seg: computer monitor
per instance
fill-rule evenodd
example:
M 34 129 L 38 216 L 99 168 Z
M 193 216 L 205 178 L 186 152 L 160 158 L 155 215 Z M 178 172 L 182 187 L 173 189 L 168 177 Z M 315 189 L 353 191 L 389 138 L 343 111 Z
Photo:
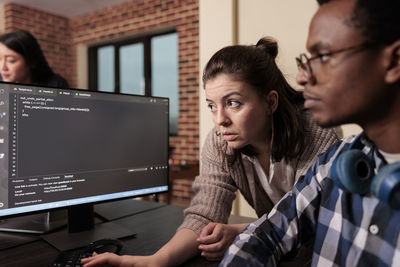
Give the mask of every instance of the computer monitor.
M 168 191 L 169 104 L 168 98 L 142 96 L 89 91 L 85 90 L 56 88 L 0 82 L 0 220 L 7 219 L 7 224 L 13 223 L 12 217 L 69 208 L 69 232 L 77 232 L 90 229 L 94 227 L 93 205 L 102 202 L 159 193 Z

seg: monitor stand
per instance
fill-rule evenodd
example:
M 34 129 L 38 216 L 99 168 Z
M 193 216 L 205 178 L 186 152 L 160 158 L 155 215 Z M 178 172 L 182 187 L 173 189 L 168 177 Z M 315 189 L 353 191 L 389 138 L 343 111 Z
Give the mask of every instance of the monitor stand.
M 119 224 L 114 222 L 104 222 L 95 224 L 94 219 L 94 211 L 93 204 L 84 204 L 68 208 L 68 229 L 63 229 L 53 233 L 42 235 L 41 238 L 59 250 L 64 251 L 84 247 L 97 240 L 109 238 L 116 239 L 127 237 L 136 235 L 134 231 Z
M 104 223 L 96 224 L 94 228 L 89 230 L 74 233 L 70 233 L 67 229 L 63 229 L 59 231 L 47 234 L 41 236 L 41 238 L 60 251 L 65 251 L 80 248 L 88 245 L 92 242 L 102 239 L 118 239 L 128 237 L 135 236 L 135 232 L 130 229 L 124 227 L 114 222 L 106 222 Z
M 59 210 L 37 214 L 29 215 L 13 218 L 7 219 L 0 221 L 0 231 L 36 234 L 43 234 L 52 232 L 66 226 L 67 224 L 67 214 L 66 210 Z

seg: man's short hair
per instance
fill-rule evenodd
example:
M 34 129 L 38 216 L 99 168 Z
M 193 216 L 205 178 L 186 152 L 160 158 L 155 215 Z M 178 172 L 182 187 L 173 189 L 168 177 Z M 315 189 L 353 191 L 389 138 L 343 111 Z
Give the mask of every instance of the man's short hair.
M 388 45 L 400 39 L 400 21 L 399 17 L 400 11 L 400 0 L 356 0 L 356 2 L 352 13 L 351 20 L 353 26 L 360 29 L 367 42 L 370 42 L 376 44 Z M 336 0 L 317 0 L 320 5 L 322 5 Z

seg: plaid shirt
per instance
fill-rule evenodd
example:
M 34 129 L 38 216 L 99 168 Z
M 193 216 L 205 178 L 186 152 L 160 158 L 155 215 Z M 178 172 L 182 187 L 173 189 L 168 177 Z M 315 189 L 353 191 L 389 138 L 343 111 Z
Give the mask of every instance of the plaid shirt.
M 280 259 L 296 255 L 299 248 L 308 242 L 314 242 L 314 249 L 311 266 L 400 266 L 400 211 L 391 208 L 373 196 L 369 194 L 363 196 L 346 192 L 339 188 L 330 177 L 330 168 L 334 159 L 341 153 L 347 150 L 354 137 L 350 137 L 334 145 L 318 157 L 306 175 L 300 178 L 293 190 L 287 193 L 271 212 L 250 225 L 239 235 L 227 251 L 220 266 L 276 266 Z M 387 162 L 378 152 L 374 145 L 362 138 L 363 147 L 362 151 L 375 161 L 378 170 Z

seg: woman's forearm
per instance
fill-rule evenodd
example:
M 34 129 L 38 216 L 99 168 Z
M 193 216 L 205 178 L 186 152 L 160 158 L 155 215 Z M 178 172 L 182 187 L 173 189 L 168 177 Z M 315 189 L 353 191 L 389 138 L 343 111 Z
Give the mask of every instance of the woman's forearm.
M 195 232 L 187 228 L 183 228 L 176 232 L 176 234 L 158 251 L 153 255 L 157 260 L 160 264 L 160 266 L 175 266 L 183 263 L 189 259 L 199 254 L 200 252 L 197 247 L 197 242 L 196 240 L 198 236 Z

